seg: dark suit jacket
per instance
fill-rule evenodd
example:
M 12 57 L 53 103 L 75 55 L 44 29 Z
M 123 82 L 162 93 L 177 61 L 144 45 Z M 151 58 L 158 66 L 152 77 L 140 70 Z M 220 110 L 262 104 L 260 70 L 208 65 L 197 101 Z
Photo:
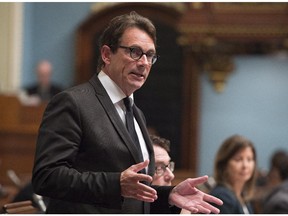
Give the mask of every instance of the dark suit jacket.
M 271 192 L 266 198 L 264 202 L 263 208 L 263 212 L 261 213 L 268 214 L 288 214 L 288 180 L 286 180 L 278 186 L 274 188 Z
M 220 214 L 244 214 L 243 209 L 241 204 L 238 200 L 234 193 L 226 187 L 221 185 L 217 185 L 211 190 L 210 194 L 222 200 L 224 205 L 220 206 L 212 204 L 220 210 Z M 252 207 L 250 203 L 246 203 L 249 213 L 253 214 L 253 210 Z
M 137 150 L 130 137 L 120 117 L 103 86 L 95 74 L 89 82 L 66 90 L 55 96 L 48 104 L 39 130 L 32 181 L 36 193 L 51 198 L 47 209 L 47 213 L 149 213 L 150 204 L 141 202 L 133 199 L 128 199 L 121 197 L 120 177 L 120 173 L 132 165 L 140 162 Z M 135 117 L 142 131 L 150 156 L 149 175 L 153 175 L 154 169 L 154 155 L 152 145 L 145 124 L 145 120 L 141 111 L 135 105 L 133 106 Z M 159 211 L 164 213 L 169 211 L 168 200 L 168 195 L 172 188 L 170 187 L 156 187 L 159 198 L 154 204 Z

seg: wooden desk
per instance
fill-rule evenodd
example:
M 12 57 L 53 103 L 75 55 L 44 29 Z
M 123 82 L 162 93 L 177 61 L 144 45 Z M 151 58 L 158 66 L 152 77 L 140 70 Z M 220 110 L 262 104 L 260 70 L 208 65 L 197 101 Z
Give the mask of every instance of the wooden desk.
M 5 186 L 4 188 L 7 193 L 7 195 L 2 197 L 0 197 L 0 214 L 3 214 L 2 209 L 4 205 L 11 202 L 15 196 L 19 191 L 19 189 L 15 186 Z
M 10 169 L 14 170 L 21 180 L 26 181 L 31 178 L 31 174 L 34 160 L 34 154 L 38 130 L 46 104 L 41 104 L 37 106 L 28 106 L 22 105 L 16 96 L 12 96 L 0 95 L 0 165 L 0 184 L 5 185 L 13 185 L 12 181 L 7 177 L 7 171 Z

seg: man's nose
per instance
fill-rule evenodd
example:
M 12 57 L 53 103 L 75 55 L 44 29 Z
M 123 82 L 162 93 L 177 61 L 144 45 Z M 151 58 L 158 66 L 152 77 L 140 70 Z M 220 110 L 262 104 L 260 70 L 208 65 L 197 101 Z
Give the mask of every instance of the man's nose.
M 151 64 L 148 59 L 146 55 L 147 54 L 143 54 L 139 60 L 137 61 L 141 61 L 143 64 L 147 65 L 151 65 Z
M 175 177 L 175 176 L 172 171 L 168 168 L 166 168 L 165 175 L 165 179 L 170 180 L 168 181 L 172 181 Z

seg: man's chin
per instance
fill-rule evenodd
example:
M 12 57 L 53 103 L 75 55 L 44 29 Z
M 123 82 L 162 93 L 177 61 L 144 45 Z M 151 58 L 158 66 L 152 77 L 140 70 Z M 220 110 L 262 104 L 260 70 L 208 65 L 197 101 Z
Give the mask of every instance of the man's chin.
M 131 86 L 131 87 L 133 90 L 133 92 L 139 89 L 143 86 L 144 82 L 133 82 Z

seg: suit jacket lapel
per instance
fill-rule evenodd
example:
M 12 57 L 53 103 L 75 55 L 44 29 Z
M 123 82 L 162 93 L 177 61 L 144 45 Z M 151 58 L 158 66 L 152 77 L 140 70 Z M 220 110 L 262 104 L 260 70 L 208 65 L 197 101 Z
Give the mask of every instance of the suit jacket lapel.
M 125 144 L 129 150 L 136 163 L 142 162 L 139 156 L 138 155 L 138 151 L 129 134 L 118 113 L 115 107 L 105 89 L 98 78 L 96 74 L 88 81 L 91 83 L 95 90 L 96 96 L 99 100 L 107 114 L 111 122 L 114 126 L 117 132 L 123 140 Z

